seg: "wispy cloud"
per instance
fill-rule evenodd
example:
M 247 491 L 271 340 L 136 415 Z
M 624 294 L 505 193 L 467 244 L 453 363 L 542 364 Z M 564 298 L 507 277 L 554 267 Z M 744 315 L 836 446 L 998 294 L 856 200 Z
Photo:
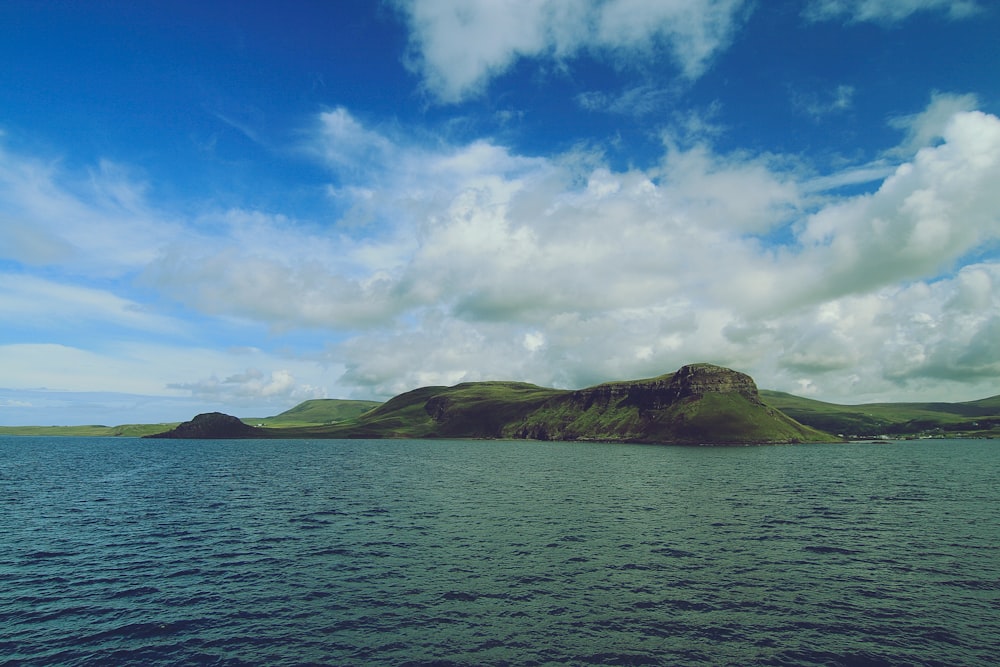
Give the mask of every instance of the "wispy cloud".
M 918 113 L 894 117 L 889 120 L 889 124 L 905 133 L 905 140 L 888 152 L 893 155 L 909 157 L 922 148 L 929 147 L 942 140 L 946 128 L 956 113 L 976 110 L 979 106 L 979 102 L 975 94 L 955 94 L 934 92 L 927 108 Z
M 178 232 L 179 222 L 164 215 L 146 203 L 147 184 L 133 177 L 126 168 L 106 160 L 82 175 L 68 171 L 56 160 L 45 160 L 13 153 L 0 147 L 0 257 L 35 266 L 55 265 L 93 275 L 118 276 L 142 266 L 152 258 L 163 243 Z
M 962 19 L 970 17 L 982 10 L 981 5 L 975 0 L 810 0 L 803 13 L 808 19 L 816 21 L 842 18 L 854 22 L 892 23 L 901 21 L 918 12 L 935 11 L 945 13 L 950 19 Z
M 0 273 L 0 310 L 7 321 L 7 330 L 28 328 L 81 332 L 83 328 L 98 325 L 106 331 L 111 327 L 161 335 L 182 335 L 187 327 L 180 321 L 152 311 L 135 300 L 124 298 L 106 290 L 59 282 L 29 275 L 13 273 Z
M 633 0 L 544 0 L 522 3 L 469 2 L 464 0 L 396 0 L 410 25 L 412 40 L 411 66 L 423 76 L 428 90 L 440 100 L 449 104 L 480 93 L 491 78 L 501 75 L 520 58 L 550 58 L 565 62 L 581 53 L 603 56 L 624 67 L 641 57 L 660 50 L 675 63 L 681 76 L 691 79 L 699 77 L 717 53 L 727 47 L 743 13 L 744 0 L 684 0 L 666 3 L 637 2 Z
M 791 97 L 793 106 L 800 112 L 817 119 L 821 119 L 832 114 L 842 113 L 851 109 L 856 90 L 852 85 L 841 84 L 831 88 L 825 88 L 819 91 L 811 91 L 807 92 L 793 91 Z
M 648 84 L 637 85 L 615 94 L 599 91 L 591 91 L 579 94 L 576 99 L 578 105 L 585 110 L 605 112 L 629 116 L 640 117 L 648 116 L 655 113 L 661 113 L 670 108 L 671 103 L 677 98 L 676 90 Z

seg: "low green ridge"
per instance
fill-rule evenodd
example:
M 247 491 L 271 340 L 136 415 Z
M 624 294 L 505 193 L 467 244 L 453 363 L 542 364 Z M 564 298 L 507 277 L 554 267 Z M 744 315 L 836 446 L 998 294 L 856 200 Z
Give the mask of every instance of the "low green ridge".
M 241 419 L 250 426 L 263 426 L 254 437 L 295 438 L 515 438 L 697 443 L 702 442 L 803 442 L 844 438 L 984 437 L 1000 439 L 1000 395 L 968 402 L 882 403 L 843 405 L 818 401 L 783 392 L 757 389 L 748 375 L 706 364 L 692 364 L 672 373 L 644 380 L 610 382 L 579 390 L 558 390 L 520 382 L 478 382 L 418 388 L 383 402 L 330 399 L 311 399 L 273 417 Z M 149 424 L 0 427 L 0 435 L 103 437 L 142 437 L 177 429 L 178 423 Z M 680 388 L 686 382 L 686 395 Z
M 177 427 L 179 422 L 151 424 L 127 424 L 115 426 L 95 425 L 63 426 L 0 426 L 0 435 L 45 436 L 94 437 L 141 437 Z
M 468 382 L 450 387 L 425 387 L 401 394 L 352 421 L 339 424 L 263 430 L 266 437 L 386 438 L 513 438 L 694 444 L 783 443 L 833 441 L 833 436 L 801 424 L 760 401 L 756 386 L 748 375 L 709 364 L 691 364 L 674 373 L 644 380 L 606 383 L 582 390 L 559 390 L 518 382 Z
M 1000 396 L 965 402 L 950 403 L 942 402 L 926 402 L 876 403 L 853 405 L 842 405 L 813 400 L 782 392 L 762 390 L 761 395 L 763 400 L 801 423 L 849 438 L 900 437 L 975 437 L 1000 438 Z
M 303 402 L 288 410 L 272 417 L 258 418 L 242 418 L 243 421 L 252 426 L 277 427 L 289 427 L 339 423 L 353 420 L 365 413 L 381 405 L 381 402 L 360 400 L 324 399 L 312 399 Z

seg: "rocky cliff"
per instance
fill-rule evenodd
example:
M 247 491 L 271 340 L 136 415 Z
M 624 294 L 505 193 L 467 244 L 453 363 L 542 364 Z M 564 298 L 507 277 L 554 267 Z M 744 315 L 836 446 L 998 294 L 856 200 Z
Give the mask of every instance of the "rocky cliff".
M 753 380 L 746 374 L 711 364 L 698 363 L 685 366 L 673 373 L 646 380 L 608 383 L 552 397 L 521 421 L 507 425 L 502 435 L 516 438 L 574 440 L 587 439 L 644 442 L 702 443 L 740 443 L 795 442 L 830 438 L 798 423 L 763 403 Z
M 595 405 L 607 406 L 613 404 L 623 406 L 634 406 L 643 410 L 658 410 L 666 408 L 685 398 L 695 399 L 710 393 L 736 393 L 756 405 L 762 405 L 755 382 L 750 376 L 727 368 L 705 363 L 685 365 L 675 373 L 646 380 L 608 383 L 572 392 L 572 400 L 586 410 Z
M 684 366 L 676 372 L 649 379 L 607 383 L 580 390 L 561 390 L 514 382 L 471 382 L 448 387 L 422 387 L 400 395 L 350 421 L 299 429 L 255 429 L 230 416 L 214 413 L 206 414 L 156 437 L 187 438 L 321 437 L 330 438 L 522 438 L 544 440 L 590 440 L 651 443 L 716 444 L 830 441 L 831 436 L 804 426 L 762 402 L 755 383 L 748 375 L 715 365 L 701 363 Z

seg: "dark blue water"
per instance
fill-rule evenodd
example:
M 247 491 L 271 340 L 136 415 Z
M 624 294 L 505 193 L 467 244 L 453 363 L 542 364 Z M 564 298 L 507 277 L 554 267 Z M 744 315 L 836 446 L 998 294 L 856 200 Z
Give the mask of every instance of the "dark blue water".
M 1000 652 L 1000 441 L 955 441 L 774 447 L 706 448 L 489 441 L 158 441 L 127 439 L 0 438 L 0 665 L 148 665 L 543 665 L 994 665 Z

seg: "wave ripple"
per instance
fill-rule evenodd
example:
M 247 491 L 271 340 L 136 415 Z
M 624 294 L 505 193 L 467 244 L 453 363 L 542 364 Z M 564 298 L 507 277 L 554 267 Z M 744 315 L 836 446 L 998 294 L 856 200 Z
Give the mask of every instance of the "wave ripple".
M 978 441 L 780 447 L 684 448 L 577 443 L 370 441 L 151 441 L 127 439 L 0 438 L 0 483 L 7 499 L 0 522 L 0 665 L 727 665 L 978 665 L 991 663 L 1000 644 L 1000 515 L 995 510 L 997 445 Z

